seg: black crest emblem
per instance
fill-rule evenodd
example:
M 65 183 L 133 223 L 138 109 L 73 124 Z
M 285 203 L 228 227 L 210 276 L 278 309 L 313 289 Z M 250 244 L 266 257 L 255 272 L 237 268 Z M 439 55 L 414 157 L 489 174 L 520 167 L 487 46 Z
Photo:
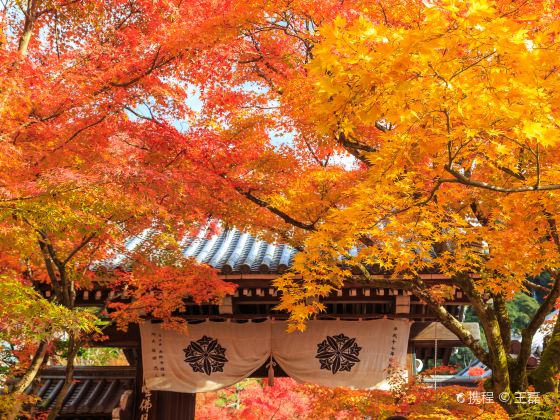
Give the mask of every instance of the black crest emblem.
M 226 349 L 219 345 L 218 340 L 204 335 L 202 338 L 196 341 L 192 341 L 184 350 L 186 356 L 185 361 L 190 365 L 194 372 L 200 372 L 209 375 L 215 372 L 223 372 L 223 367 L 228 360 L 225 356 Z
M 355 338 L 350 338 L 342 334 L 332 336 L 327 336 L 326 339 L 317 345 L 317 353 L 315 357 L 320 361 L 320 368 L 330 370 L 334 375 L 339 371 L 346 371 L 350 372 L 352 367 L 361 360 L 358 357 L 362 348 L 358 346 Z

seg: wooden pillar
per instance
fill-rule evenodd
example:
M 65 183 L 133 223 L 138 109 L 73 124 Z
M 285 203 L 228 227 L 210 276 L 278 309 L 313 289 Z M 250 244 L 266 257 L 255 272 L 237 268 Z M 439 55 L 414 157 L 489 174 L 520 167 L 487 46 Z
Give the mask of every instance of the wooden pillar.
M 414 380 L 415 374 L 415 356 L 414 347 L 413 345 L 409 343 L 407 351 L 406 360 L 406 368 L 408 376 L 408 382 L 410 383 Z
M 146 395 L 143 391 L 142 387 L 143 377 L 143 366 L 141 354 L 141 341 L 138 339 L 138 354 L 136 366 L 137 370 L 136 381 L 137 381 L 135 406 L 136 410 L 134 416 L 135 420 L 195 420 L 196 394 L 181 393 L 164 391 L 153 391 Z
M 150 408 L 148 420 L 194 420 L 195 418 L 196 394 L 181 393 L 162 391 L 154 391 L 151 395 L 151 408 Z
M 142 351 L 141 340 L 138 338 L 137 345 L 136 374 L 136 380 L 134 404 L 134 411 L 133 409 L 134 420 L 141 420 L 141 410 L 140 410 L 144 395 L 143 394 L 143 372 Z

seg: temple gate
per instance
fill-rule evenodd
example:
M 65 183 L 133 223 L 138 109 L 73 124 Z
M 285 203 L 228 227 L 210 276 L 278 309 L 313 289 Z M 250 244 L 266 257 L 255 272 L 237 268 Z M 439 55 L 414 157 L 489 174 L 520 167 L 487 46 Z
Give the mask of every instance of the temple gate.
M 226 297 L 219 305 L 197 305 L 186 299 L 186 310 L 179 315 L 189 322 L 189 335 L 161 329 L 156 320 L 148 320 L 142 326 L 132 325 L 127 332 L 118 331 L 113 325 L 106 330 L 109 339 L 96 345 L 122 348 L 130 366 L 106 367 L 76 367 L 75 379 L 60 414 L 59 418 L 184 420 L 195 418 L 195 393 L 214 390 L 233 384 L 247 377 L 291 376 L 298 380 L 330 386 L 352 386 L 358 388 L 386 388 L 386 369 L 389 363 L 397 363 L 409 376 L 415 374 L 416 360 L 425 361 L 435 358 L 447 364 L 453 348 L 461 345 L 458 339 L 439 323 L 423 303 L 409 292 L 390 287 L 389 274 L 372 269 L 372 274 L 388 287 L 375 287 L 362 281 L 359 276 L 344 285 L 343 289 L 322 300 L 327 310 L 309 324 L 306 332 L 285 334 L 287 314 L 274 310 L 280 299 L 271 282 L 289 268 L 296 251 L 288 246 L 270 244 L 232 228 L 210 238 L 193 238 L 187 242 L 184 254 L 216 268 L 223 279 L 238 285 L 235 295 Z M 48 407 L 55 399 L 62 386 L 64 367 L 51 367 L 43 370 L 37 392 Z M 77 305 L 101 305 L 111 298 L 111 291 L 103 288 L 78 292 Z M 446 309 L 460 320 L 468 302 L 459 289 L 446 304 Z M 446 283 L 446 277 L 436 272 L 425 272 L 421 276 L 426 283 Z M 432 332 L 435 327 L 440 333 L 436 355 Z M 479 338 L 478 324 L 466 325 Z M 47 297 L 51 292 L 46 287 L 43 292 Z

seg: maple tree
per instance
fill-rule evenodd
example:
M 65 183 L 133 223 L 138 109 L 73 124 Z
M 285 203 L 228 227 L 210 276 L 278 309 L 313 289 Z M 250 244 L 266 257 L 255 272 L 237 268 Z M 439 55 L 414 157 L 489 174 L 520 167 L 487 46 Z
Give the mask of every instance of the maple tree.
M 56 303 L 75 311 L 75 289 L 89 287 L 94 279 L 89 269 L 93 262 L 110 261 L 123 254 L 136 270 L 107 273 L 106 284 L 129 287 L 136 300 L 132 307 L 116 306 L 123 323 L 138 320 L 141 308 L 170 320 L 187 294 L 202 302 L 232 290 L 210 270 L 195 266 L 179 253 L 181 237 L 210 217 L 272 239 L 288 243 L 300 250 L 291 273 L 275 282 L 283 294 L 281 308 L 290 311 L 293 328 L 303 328 L 306 320 L 323 309 L 320 300 L 354 276 L 378 286 L 408 289 L 428 304 L 437 317 L 494 372 L 490 387 L 497 393 L 526 389 L 531 339 L 560 296 L 558 215 L 557 66 L 558 9 L 555 2 L 475 1 L 463 4 L 450 1 L 263 1 L 87 1 L 32 0 L 7 2 L 1 14 L 2 31 L 0 93 L 0 242 L 2 262 L 16 270 L 19 281 L 50 282 Z M 508 355 L 510 327 L 506 304 L 518 292 L 536 287 L 547 295 L 524 331 L 521 352 L 515 361 Z M 464 291 L 479 318 L 488 343 L 488 352 L 446 310 L 442 302 L 457 287 Z M 546 375 L 537 371 L 532 380 L 540 390 L 557 388 L 559 334 L 555 334 L 543 357 Z M 436 269 L 450 277 L 445 284 L 425 284 L 418 273 Z M 143 246 L 128 250 L 125 241 L 151 231 Z M 526 280 L 543 272 L 551 273 L 550 288 Z M 195 89 L 202 108 L 196 112 L 185 101 Z M 82 335 L 72 338 L 76 351 Z M 387 279 L 371 268 L 393 275 Z
M 197 302 L 218 299 L 233 288 L 203 266 L 197 276 L 198 266 L 178 252 L 178 241 L 198 223 L 205 223 L 208 214 L 194 204 L 189 183 L 198 183 L 199 174 L 177 178 L 172 167 L 177 155 L 187 154 L 201 141 L 179 131 L 170 121 L 189 118 L 190 109 L 183 102 L 186 83 L 181 75 L 189 69 L 188 53 L 196 52 L 197 45 L 227 38 L 227 30 L 205 36 L 205 30 L 221 23 L 225 13 L 206 6 L 196 15 L 190 7 L 181 9 L 167 2 L 32 1 L 4 1 L 0 17 L 2 38 L 0 52 L 0 114 L 0 263 L 7 271 L 1 276 L 2 289 L 13 288 L 14 297 L 32 299 L 28 307 L 6 301 L 7 319 L 2 325 L 17 324 L 20 337 L 9 336 L 9 342 L 16 345 L 15 351 L 28 351 L 35 356 L 13 367 L 11 373 L 17 381 L 8 395 L 15 402 L 30 384 L 54 341 L 64 336 L 68 342 L 66 381 L 49 416 L 54 419 L 71 384 L 74 356 L 91 337 L 93 319 L 81 321 L 85 313 L 75 305 L 78 291 L 90 288 L 94 281 L 109 288 L 117 286 L 116 295 L 127 287 L 144 314 L 154 312 L 164 319 L 183 306 L 186 296 Z M 143 270 L 147 282 L 157 277 L 158 283 L 143 283 L 132 272 L 111 270 L 102 276 L 103 268 L 114 266 L 118 261 L 130 268 Z M 48 301 L 25 288 L 47 283 L 53 292 Z M 128 250 L 126 242 L 143 234 L 144 245 Z M 15 403 L 7 417 L 15 418 L 22 404 Z M 146 257 L 150 243 L 158 252 Z M 184 41 L 189 43 L 177 45 L 177 36 Z M 105 317 L 104 309 L 94 315 Z
M 526 7 L 508 2 L 479 2 L 462 5 L 441 1 L 425 7 L 416 27 L 398 26 L 361 17 L 351 22 L 339 19 L 323 30 L 324 40 L 316 50 L 311 72 L 316 75 L 317 117 L 321 131 L 364 145 L 362 156 L 368 175 L 361 188 L 353 188 L 353 203 L 333 213 L 329 221 L 319 228 L 319 235 L 300 257 L 304 274 L 317 271 L 324 276 L 321 283 L 334 284 L 347 275 L 344 268 L 333 268 L 336 257 L 361 241 L 367 246 L 348 261 L 349 265 L 368 266 L 376 264 L 396 277 L 410 281 L 410 289 L 433 309 L 441 320 L 493 370 L 492 387 L 495 393 L 515 391 L 527 387 L 526 366 L 534 334 L 560 296 L 560 284 L 557 270 L 560 247 L 556 225 L 558 178 L 558 127 L 555 121 L 558 104 L 556 67 L 558 26 L 555 5 L 544 2 Z M 451 277 L 451 284 L 461 288 L 468 296 L 485 333 L 489 349 L 486 353 L 444 309 L 432 291 L 417 276 L 422 270 L 435 268 Z M 526 276 L 536 276 L 547 270 L 554 280 L 545 300 L 522 333 L 521 354 L 514 360 L 508 355 L 511 325 L 505 305 L 517 291 L 533 287 Z M 534 376 L 535 384 L 551 392 L 550 378 Z M 309 269 L 309 260 L 315 258 L 317 266 Z
M 26 284 L 14 278 L 13 273 L 0 273 L 0 292 L 3 296 L 0 311 L 0 339 L 3 343 L 0 353 L 0 375 L 10 374 L 18 376 L 23 375 L 22 381 L 27 382 L 29 378 L 33 378 L 40 366 L 38 359 L 42 358 L 47 349 L 47 339 L 68 331 L 74 334 L 90 334 L 100 332 L 98 321 L 94 314 L 86 309 L 75 311 L 49 301 L 38 294 L 30 284 Z M 32 402 L 34 397 L 23 395 L 19 393 L 13 393 L 0 399 L 0 413 L 8 412 L 25 402 Z M 30 362 L 32 367 L 27 369 Z
M 200 87 L 204 105 L 198 123 L 214 124 L 214 131 L 225 141 L 238 140 L 232 152 L 215 167 L 213 177 L 224 186 L 211 193 L 219 201 L 235 190 L 244 199 L 221 215 L 227 220 L 264 230 L 303 251 L 296 257 L 293 271 L 275 282 L 283 294 L 280 308 L 290 311 L 292 327 L 303 329 L 305 321 L 325 308 L 319 300 L 342 286 L 344 280 L 358 278 L 382 287 L 396 287 L 410 290 L 494 372 L 488 386 L 497 394 L 528 389 L 527 365 L 533 336 L 560 297 L 558 213 L 558 73 L 558 10 L 555 2 L 480 1 L 466 3 L 399 1 L 378 2 L 374 5 L 357 2 L 332 3 L 294 2 L 280 5 L 242 31 L 244 38 L 227 52 L 232 62 L 224 78 L 214 74 Z M 521 352 L 516 359 L 509 355 L 511 325 L 506 305 L 519 291 L 544 290 L 546 297 L 522 332 Z M 489 346 L 487 351 L 442 304 L 457 287 L 465 293 L 479 320 Z M 558 388 L 554 374 L 534 374 L 530 380 L 543 392 Z M 449 277 L 443 284 L 426 284 L 418 274 L 435 269 Z M 254 147 L 261 142 L 262 126 L 273 140 L 280 133 L 281 141 L 262 152 Z M 527 279 L 547 271 L 553 280 L 548 288 Z M 244 163 L 229 159 L 240 151 L 254 158 Z M 261 209 L 249 219 L 242 214 L 250 203 Z M 550 362 L 551 373 L 559 372 L 560 362 L 555 356 Z M 545 361 L 559 342 L 556 334 Z

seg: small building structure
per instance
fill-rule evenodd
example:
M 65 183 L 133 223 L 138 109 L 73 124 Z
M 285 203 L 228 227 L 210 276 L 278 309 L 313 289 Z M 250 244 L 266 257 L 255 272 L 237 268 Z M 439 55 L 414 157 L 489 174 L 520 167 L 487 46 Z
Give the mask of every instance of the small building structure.
M 236 229 L 230 229 L 208 238 L 202 235 L 185 241 L 184 254 L 217 269 L 224 280 L 238 285 L 235 295 L 228 296 L 219 304 L 195 304 L 186 298 L 186 310 L 180 315 L 190 322 L 230 320 L 236 322 L 267 320 L 281 321 L 287 319 L 288 315 L 275 309 L 280 297 L 272 282 L 291 266 L 296 250 L 284 244 L 271 244 Z M 186 420 L 194 418 L 196 394 L 165 391 L 150 391 L 147 399 L 144 384 L 141 332 L 138 325 L 132 325 L 127 332 L 119 331 L 113 325 L 106 329 L 108 340 L 98 342 L 98 346 L 122 348 L 130 366 L 106 367 L 77 367 L 74 381 L 58 418 Z M 411 321 L 406 352 L 406 367 L 410 376 L 415 373 L 416 359 L 425 362 L 436 357 L 440 363 L 447 363 L 454 347 L 462 346 L 457 337 L 435 320 L 425 304 L 407 291 L 396 288 L 379 288 L 362 281 L 357 276 L 355 281 L 345 283 L 342 289 L 321 300 L 327 310 L 317 318 L 324 320 L 347 320 L 404 319 Z M 62 385 L 65 370 L 61 367 L 49 367 L 41 372 L 38 394 L 47 408 L 53 403 Z M 103 305 L 110 296 L 110 290 L 99 287 L 92 290 L 79 290 L 76 305 Z M 458 288 L 445 305 L 446 309 L 460 320 L 468 301 Z M 276 377 L 288 376 L 279 364 L 267 362 L 253 372 L 250 377 L 268 377 L 272 372 Z M 447 277 L 436 272 L 421 273 L 424 282 L 445 283 Z M 465 324 L 477 339 L 481 336 L 478 324 Z M 372 274 L 378 278 L 388 280 L 390 274 L 372 270 Z M 43 293 L 48 296 L 49 290 L 44 288 Z

